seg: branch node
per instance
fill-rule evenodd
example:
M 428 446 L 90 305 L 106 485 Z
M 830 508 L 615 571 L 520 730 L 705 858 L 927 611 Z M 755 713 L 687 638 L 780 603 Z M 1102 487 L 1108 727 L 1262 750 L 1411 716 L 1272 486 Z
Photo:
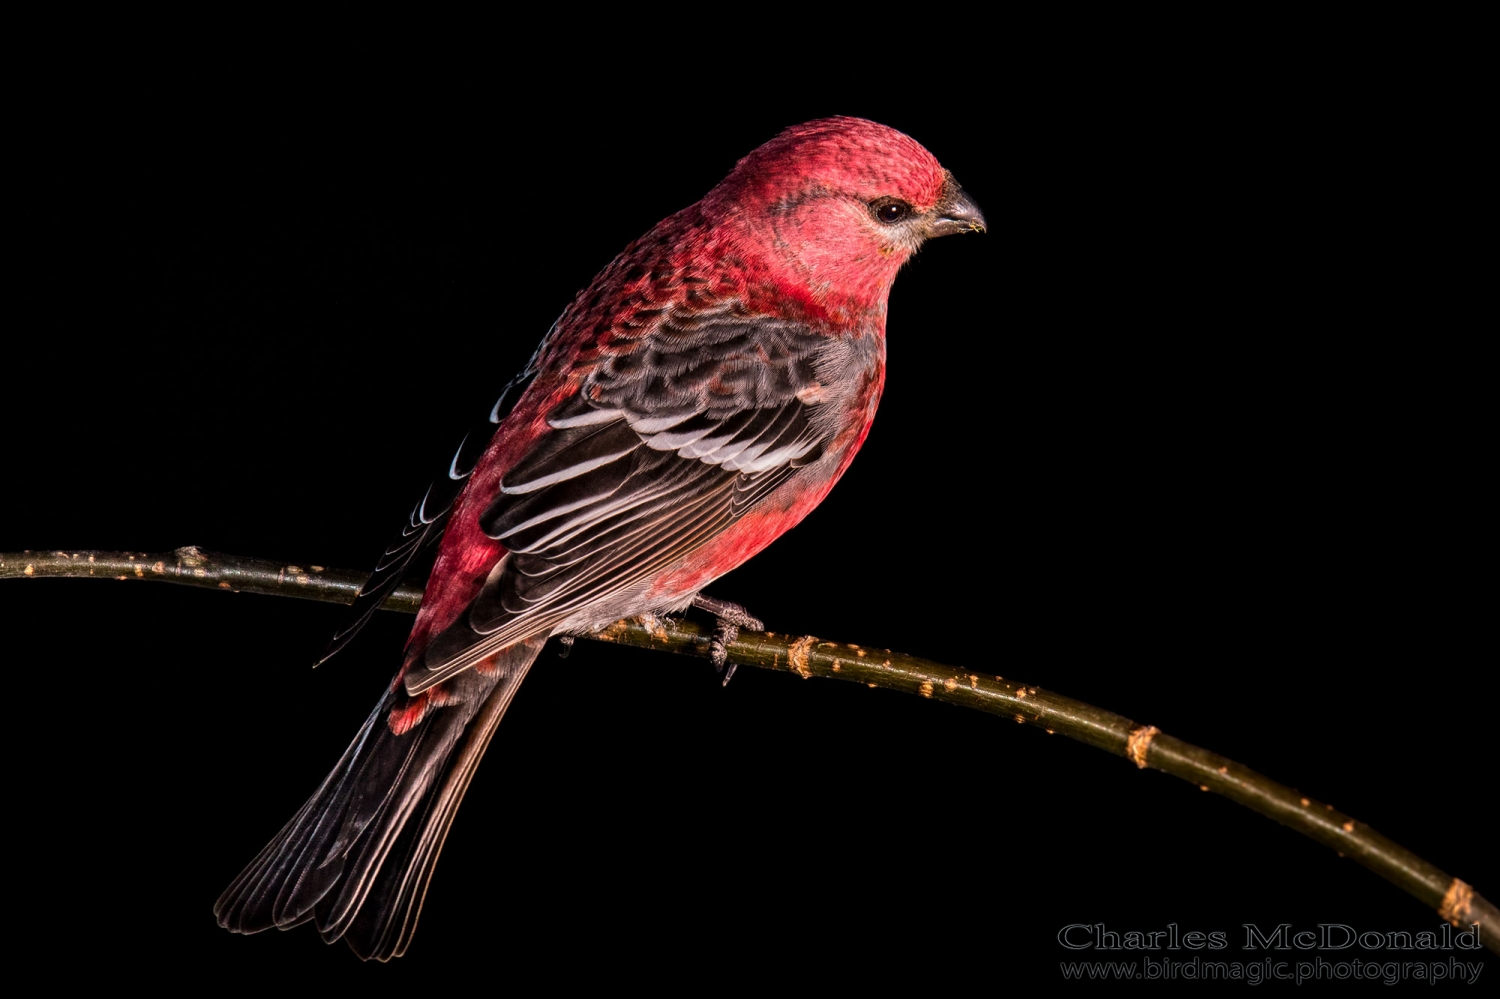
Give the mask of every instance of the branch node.
M 1160 731 L 1155 725 L 1134 728 L 1129 734 L 1126 747 L 1126 756 L 1141 769 L 1148 767 L 1147 756 L 1152 741 Z
M 1464 926 L 1468 921 L 1475 892 L 1472 887 L 1460 879 L 1455 877 L 1447 890 L 1437 911 L 1440 917 L 1455 927 Z
M 814 636 L 807 635 L 790 645 L 787 652 L 792 669 L 805 679 L 810 678 L 812 674 L 809 664 L 809 651 L 817 640 Z

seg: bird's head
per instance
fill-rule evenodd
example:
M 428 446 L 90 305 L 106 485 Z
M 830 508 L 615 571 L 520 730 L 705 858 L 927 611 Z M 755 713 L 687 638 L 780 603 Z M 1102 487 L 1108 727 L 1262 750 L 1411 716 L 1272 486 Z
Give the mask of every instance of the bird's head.
M 776 279 L 781 294 L 796 291 L 830 315 L 883 311 L 895 273 L 928 238 L 985 229 L 983 216 L 954 179 L 924 147 L 901 132 L 867 120 L 837 116 L 791 127 L 740 160 L 733 172 L 705 199 L 704 208 L 737 231 L 735 251 L 754 257 Z

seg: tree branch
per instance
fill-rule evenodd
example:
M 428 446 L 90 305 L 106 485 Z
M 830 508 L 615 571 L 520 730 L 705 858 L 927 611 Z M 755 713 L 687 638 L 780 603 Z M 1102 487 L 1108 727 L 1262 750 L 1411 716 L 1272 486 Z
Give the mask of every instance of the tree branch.
M 743 631 L 727 651 L 734 664 L 858 682 L 972 708 L 1060 734 L 1133 761 L 1137 767 L 1158 769 L 1225 796 L 1346 855 L 1408 892 L 1457 928 L 1479 923 L 1482 943 L 1500 954 L 1500 911 L 1469 886 L 1349 816 L 1224 757 L 1108 711 L 1047 690 L 898 653 L 802 637 Z M 155 581 L 349 604 L 367 576 L 354 571 L 206 552 L 191 546 L 167 553 L 86 552 L 0 553 L 0 578 L 102 578 Z M 621 621 L 590 637 L 596 640 L 707 658 L 710 633 L 686 619 Z M 414 614 L 421 602 L 421 588 L 405 582 L 382 605 L 382 609 Z

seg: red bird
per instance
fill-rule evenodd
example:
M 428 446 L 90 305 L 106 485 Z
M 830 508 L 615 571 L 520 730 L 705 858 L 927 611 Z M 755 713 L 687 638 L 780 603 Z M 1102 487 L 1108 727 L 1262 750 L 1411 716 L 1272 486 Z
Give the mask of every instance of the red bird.
M 399 673 L 340 761 L 307 803 L 220 897 L 214 910 L 222 926 L 243 934 L 313 921 L 328 943 L 343 938 L 361 958 L 389 959 L 406 951 L 446 832 L 496 726 L 547 637 L 587 634 L 622 618 L 703 606 L 721 621 L 712 650 L 720 668 L 738 626 L 761 627 L 740 608 L 700 595 L 702 588 L 757 553 L 814 509 L 845 470 L 869 432 L 884 381 L 886 302 L 897 271 L 929 237 L 984 229 L 981 213 L 931 154 L 908 136 L 873 122 L 841 116 L 792 127 L 749 154 L 702 201 L 669 217 L 625 249 L 566 309 L 477 435 L 471 434 L 360 593 L 352 624 L 336 637 L 328 655 L 342 647 L 392 588 L 423 543 L 441 535 L 441 545 Z

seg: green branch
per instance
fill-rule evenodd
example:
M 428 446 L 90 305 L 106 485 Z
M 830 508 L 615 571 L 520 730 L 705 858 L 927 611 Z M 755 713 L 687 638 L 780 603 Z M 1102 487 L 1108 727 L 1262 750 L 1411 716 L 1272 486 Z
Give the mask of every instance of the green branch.
M 1233 761 L 1106 710 L 1022 682 L 961 669 L 898 653 L 802 637 L 742 631 L 728 651 L 731 663 L 849 681 L 969 707 L 1072 738 L 1223 795 L 1358 861 L 1432 908 L 1455 927 L 1479 924 L 1483 945 L 1500 954 L 1500 910 L 1465 884 L 1351 817 Z M 0 579 L 50 577 L 152 580 L 239 592 L 243 591 L 349 604 L 367 576 L 354 571 L 211 553 L 189 546 L 169 553 L 67 552 L 0 554 Z M 650 618 L 616 622 L 591 639 L 707 658 L 709 633 L 688 620 Z M 414 614 L 421 602 L 421 589 L 407 582 L 383 602 L 382 608 Z

